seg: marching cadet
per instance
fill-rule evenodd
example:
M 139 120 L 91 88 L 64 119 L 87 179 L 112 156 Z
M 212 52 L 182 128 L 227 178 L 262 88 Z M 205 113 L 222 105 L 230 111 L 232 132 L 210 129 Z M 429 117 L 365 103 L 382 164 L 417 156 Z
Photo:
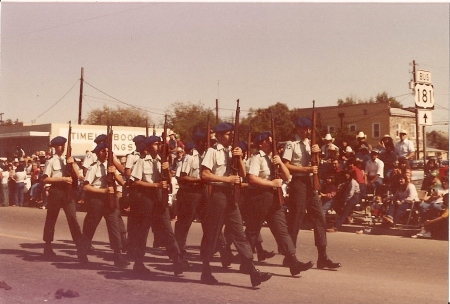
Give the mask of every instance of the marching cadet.
M 64 176 L 67 170 L 66 166 L 73 166 L 73 171 L 78 172 L 78 167 L 71 156 L 67 161 L 63 155 L 67 139 L 58 135 L 50 141 L 50 146 L 55 149 L 55 153 L 51 159 L 46 162 L 43 174 L 43 184 L 51 184 L 48 198 L 46 219 L 44 229 L 43 240 L 45 241 L 44 256 L 49 257 L 53 257 L 56 255 L 52 249 L 51 241 L 53 241 L 56 221 L 61 207 L 65 212 L 72 238 L 77 247 L 78 258 L 83 262 L 88 262 L 85 250 L 86 246 L 84 237 L 82 233 L 76 217 L 76 203 L 74 199 L 68 195 L 72 183 L 77 183 L 69 176 Z
M 212 189 L 204 220 L 204 232 L 201 244 L 202 271 L 201 278 L 201 283 L 211 285 L 218 284 L 217 280 L 212 274 L 210 266 L 210 262 L 216 250 L 216 245 L 220 234 L 224 225 L 228 228 L 236 248 L 241 256 L 241 262 L 250 275 L 252 287 L 257 286 L 271 278 L 272 274 L 258 271 L 253 264 L 253 255 L 252 250 L 244 232 L 242 220 L 239 208 L 234 199 L 233 184 L 240 184 L 240 176 L 244 177 L 246 172 L 244 163 L 242 159 L 242 150 L 238 147 L 232 150 L 232 155 L 240 157 L 239 168 L 239 175 L 231 175 L 231 165 L 232 161 L 228 149 L 232 141 L 234 126 L 229 123 L 221 123 L 214 128 L 216 135 L 217 142 L 215 146 L 207 150 L 205 157 L 202 162 L 201 173 L 202 180 L 210 184 Z
M 288 207 L 289 211 L 287 215 L 288 230 L 294 245 L 296 245 L 298 234 L 305 215 L 307 211 L 309 217 L 313 225 L 314 231 L 315 242 L 318 252 L 317 268 L 321 269 L 326 268 L 337 268 L 341 267 L 341 263 L 334 263 L 328 258 L 326 248 L 327 244 L 326 231 L 326 226 L 319 195 L 313 188 L 310 175 L 312 173 L 318 174 L 318 166 L 311 166 L 311 153 L 320 153 L 320 149 L 318 145 L 310 146 L 310 141 L 308 137 L 312 129 L 312 121 L 306 117 L 301 117 L 295 121 L 297 141 L 287 141 L 282 157 L 283 161 L 292 176 L 292 180 L 289 185 L 289 203 Z M 287 260 L 284 260 L 283 265 L 287 265 Z
M 277 188 L 281 188 L 283 180 L 287 182 L 291 177 L 289 171 L 283 163 L 278 155 L 272 156 L 272 138 L 270 132 L 262 132 L 255 137 L 254 144 L 260 150 L 251 157 L 249 169 L 247 177 L 249 182 L 248 193 L 248 207 L 250 211 L 246 221 L 246 234 L 251 246 L 255 244 L 264 222 L 266 220 L 281 252 L 286 256 L 286 264 L 290 269 L 291 275 L 296 275 L 311 268 L 315 264 L 311 261 L 305 263 L 299 262 L 295 254 L 295 247 L 288 232 L 285 214 L 278 197 Z M 280 178 L 275 177 L 275 170 L 274 166 L 280 166 Z
M 130 264 L 125 260 L 121 254 L 122 247 L 121 230 L 119 227 L 119 217 L 120 213 L 117 201 L 115 206 L 111 206 L 107 196 L 114 191 L 114 187 L 107 187 L 107 173 L 114 173 L 115 180 L 122 186 L 124 181 L 114 165 L 107 162 L 109 150 L 107 142 L 100 142 L 92 152 L 97 155 L 97 161 L 88 168 L 85 179 L 83 189 L 85 193 L 87 208 L 87 213 L 83 225 L 83 233 L 91 242 L 96 229 L 103 216 L 105 219 L 111 248 L 114 250 L 114 265 L 123 268 Z
M 163 202 L 161 192 L 162 188 L 168 188 L 168 183 L 162 177 L 161 171 L 169 168 L 169 162 L 162 163 L 161 158 L 158 154 L 162 142 L 160 137 L 156 136 L 149 136 L 144 142 L 140 144 L 138 150 L 142 155 L 146 154 L 145 158 L 139 158 L 132 170 L 130 179 L 132 186 L 136 192 L 136 199 L 132 199 L 130 203 L 130 211 L 128 219 L 130 227 L 130 234 L 130 244 L 133 249 L 134 261 L 133 272 L 139 275 L 145 275 L 151 272 L 145 267 L 143 260 L 146 250 L 146 243 L 150 227 L 162 234 L 168 256 L 173 262 L 175 275 L 182 274 L 185 266 L 181 259 L 181 254 L 172 229 L 170 216 L 167 202 Z
M 181 168 L 177 173 L 177 178 L 179 186 L 179 189 L 177 193 L 177 209 L 178 207 L 177 220 L 175 223 L 175 236 L 182 255 L 182 259 L 186 260 L 186 241 L 188 233 L 192 223 L 200 208 L 205 197 L 205 192 L 204 185 L 200 177 L 200 166 L 202 158 L 193 141 L 186 144 L 186 154 L 182 163 Z

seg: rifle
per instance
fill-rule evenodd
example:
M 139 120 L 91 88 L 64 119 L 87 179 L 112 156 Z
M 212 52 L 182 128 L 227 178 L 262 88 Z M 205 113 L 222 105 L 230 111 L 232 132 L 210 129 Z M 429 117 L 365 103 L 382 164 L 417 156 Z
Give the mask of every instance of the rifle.
M 73 167 L 73 162 L 72 164 L 68 164 L 66 165 L 66 169 L 65 176 L 68 177 L 72 177 L 72 182 L 71 187 L 70 185 L 68 189 L 69 191 L 69 197 L 71 200 L 74 196 L 74 192 L 76 189 L 78 185 L 78 176 L 75 171 Z M 68 138 L 67 142 L 66 161 L 72 156 L 71 137 L 72 129 L 71 125 L 71 121 L 69 121 Z
M 316 121 L 315 104 L 315 100 L 313 100 L 312 117 L 312 126 L 311 143 L 311 147 L 316 144 Z M 320 190 L 320 183 L 319 178 L 317 173 L 313 173 L 313 188 L 316 192 Z M 319 153 L 315 152 L 317 153 L 312 153 L 311 164 L 313 166 L 318 166 L 319 164 Z
M 249 125 L 248 135 L 247 146 L 248 144 L 247 149 L 247 154 L 246 152 L 247 162 L 250 159 L 251 155 L 251 148 L 250 150 L 251 144 L 251 126 Z
M 233 150 L 237 147 L 239 146 L 239 115 L 240 111 L 239 102 L 239 98 L 237 101 L 236 113 L 235 118 L 234 133 L 232 147 Z M 233 156 L 231 169 L 232 171 L 232 175 L 236 175 L 239 176 L 239 172 L 240 164 L 241 161 L 240 156 Z M 239 202 L 241 198 L 241 192 L 240 194 L 241 185 L 240 183 L 236 183 L 235 185 L 234 183 L 234 191 L 235 203 L 239 203 Z
M 273 157 L 278 155 L 277 145 L 275 127 L 275 123 L 273 115 L 273 113 L 271 110 L 271 125 L 272 145 L 272 153 Z M 278 200 L 280 205 L 282 206 L 285 204 L 282 189 L 279 187 L 277 187 Z M 274 178 L 276 179 L 280 179 L 281 177 L 280 169 L 280 165 L 276 165 L 274 169 Z
M 170 184 L 171 186 L 171 182 L 169 173 L 169 169 L 165 169 L 161 171 L 162 179 L 162 180 L 167 182 L 167 188 L 162 188 L 162 202 L 164 207 L 168 206 L 169 198 L 169 193 L 171 189 Z M 161 163 L 167 162 L 168 160 L 169 153 L 168 148 L 168 144 L 166 143 L 167 133 L 167 115 L 165 115 L 164 127 L 162 135 L 162 142 Z
M 109 205 L 111 209 L 115 209 L 116 207 L 116 186 L 114 173 L 107 172 L 107 187 L 113 187 L 114 191 L 113 192 L 108 194 L 108 197 Z M 113 132 L 112 127 L 108 122 L 107 129 L 107 139 L 108 149 L 107 166 L 112 166 L 114 165 L 112 148 Z
M 153 134 L 151 135 L 156 136 L 156 133 L 155 124 L 153 124 Z
M 149 135 L 148 128 L 148 119 L 146 119 L 146 137 L 150 136 Z
M 210 148 L 211 144 L 211 128 L 209 112 L 208 113 L 207 125 L 206 140 L 206 150 L 208 150 Z

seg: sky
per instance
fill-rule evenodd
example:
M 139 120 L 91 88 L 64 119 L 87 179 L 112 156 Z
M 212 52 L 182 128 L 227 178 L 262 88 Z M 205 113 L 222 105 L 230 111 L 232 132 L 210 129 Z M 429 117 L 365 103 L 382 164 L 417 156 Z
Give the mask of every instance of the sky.
M 433 115 L 434 128 L 448 129 L 449 97 L 449 4 L 443 3 L 171 3 L 155 2 L 117 3 L 19 3 L 2 1 L 1 6 L 1 54 L 0 109 L 3 119 L 18 119 L 26 124 L 32 124 L 77 122 L 81 69 L 84 68 L 83 104 L 82 118 L 86 118 L 90 111 L 107 105 L 111 107 L 132 105 L 148 113 L 155 123 L 160 123 L 164 113 L 176 102 L 202 103 L 205 107 L 215 109 L 215 99 L 219 100 L 219 116 L 230 118 L 239 98 L 242 117 L 251 108 L 264 108 L 279 102 L 286 104 L 289 108 L 311 107 L 314 99 L 316 107 L 337 105 L 337 100 L 348 98 L 367 100 L 384 91 L 407 107 L 415 105 L 409 82 L 412 78 L 412 61 L 417 63 L 416 69 L 430 70 L 434 88 L 435 108 Z

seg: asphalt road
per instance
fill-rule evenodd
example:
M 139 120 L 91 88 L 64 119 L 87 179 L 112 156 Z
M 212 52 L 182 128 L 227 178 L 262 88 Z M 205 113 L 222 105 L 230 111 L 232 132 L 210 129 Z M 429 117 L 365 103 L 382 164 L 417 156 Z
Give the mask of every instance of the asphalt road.
M 153 271 L 148 278 L 137 278 L 132 275 L 130 267 L 124 270 L 113 267 L 111 251 L 107 243 L 106 224 L 102 221 L 94 238 L 95 254 L 88 256 L 91 262 L 85 266 L 77 262 L 75 251 L 63 211 L 58 220 L 54 244 L 58 257 L 52 261 L 45 260 L 42 256 L 43 247 L 42 234 L 46 211 L 30 208 L 9 207 L 0 209 L 0 279 L 13 288 L 9 290 L 0 289 L 0 303 L 40 303 L 47 302 L 68 303 L 284 303 L 409 303 L 447 303 L 449 286 L 448 275 L 448 242 L 424 239 L 416 239 L 391 236 L 370 235 L 338 232 L 328 235 L 328 252 L 331 259 L 342 263 L 343 267 L 336 271 L 312 269 L 292 278 L 288 269 L 280 266 L 283 258 L 280 254 L 265 262 L 257 263 L 260 270 L 273 272 L 272 279 L 256 288 L 251 287 L 249 277 L 238 272 L 239 264 L 233 264 L 230 269 L 222 269 L 218 256 L 212 265 L 216 277 L 221 283 L 218 287 L 199 284 L 201 265 L 198 257 L 201 234 L 201 224 L 193 223 L 188 241 L 193 268 L 179 277 L 173 276 L 172 267 L 163 250 L 148 247 L 145 263 Z M 312 231 L 300 231 L 297 254 L 301 261 L 316 260 L 317 254 L 315 250 Z M 276 250 L 276 244 L 267 227 L 262 230 L 265 250 Z M 55 299 L 55 292 L 60 288 L 73 290 L 79 293 L 79 297 Z M 79 224 L 84 219 L 85 213 L 78 213 Z M 152 244 L 153 236 L 149 235 L 148 246 Z

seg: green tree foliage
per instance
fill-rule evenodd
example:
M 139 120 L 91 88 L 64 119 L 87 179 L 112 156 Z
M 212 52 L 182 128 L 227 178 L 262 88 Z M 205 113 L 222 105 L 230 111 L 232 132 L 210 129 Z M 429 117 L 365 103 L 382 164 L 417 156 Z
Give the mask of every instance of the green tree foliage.
M 108 121 L 112 126 L 126 126 L 141 127 L 145 127 L 147 122 L 150 127 L 153 123 L 148 116 L 146 112 L 138 110 L 130 107 L 126 108 L 118 107 L 114 109 L 107 106 L 103 106 L 103 109 L 95 109 L 89 112 L 87 117 L 84 121 L 85 124 L 100 125 L 107 125 Z
M 260 132 L 271 130 L 271 112 L 273 112 L 276 129 L 276 138 L 278 142 L 291 139 L 292 130 L 294 129 L 294 122 L 295 113 L 294 111 L 290 111 L 286 104 L 280 103 L 279 102 L 274 105 L 267 108 L 250 109 L 246 117 L 241 119 L 240 128 L 240 139 L 247 141 L 249 130 L 251 133 L 251 139 Z
M 427 134 L 427 139 L 426 137 L 427 142 L 427 146 L 430 147 L 447 151 L 449 147 L 449 140 L 448 133 L 445 133 L 441 131 L 436 131 L 434 130 L 428 133 Z
M 0 125 L 3 126 L 23 126 L 23 122 L 18 120 L 17 118 L 15 121 L 13 121 L 10 119 L 6 119 L 5 121 L 1 121 Z
M 389 104 L 391 108 L 403 108 L 403 105 L 393 97 L 390 97 L 384 90 L 384 92 L 377 94 L 376 98 L 375 99 L 371 97 L 370 99 L 366 100 L 360 100 L 356 101 L 354 97 L 348 97 L 347 96 L 345 100 L 341 99 L 338 99 L 337 104 L 339 106 L 350 105 L 366 103 L 387 103 Z
M 208 121 L 208 114 L 210 120 L 211 128 L 215 127 L 215 116 L 211 109 L 206 109 L 202 103 L 193 104 L 193 103 L 176 102 L 170 105 L 171 110 L 168 114 L 168 127 L 176 133 L 180 135 L 181 139 L 185 144 L 192 140 L 192 136 L 195 132 L 200 131 L 206 133 Z

